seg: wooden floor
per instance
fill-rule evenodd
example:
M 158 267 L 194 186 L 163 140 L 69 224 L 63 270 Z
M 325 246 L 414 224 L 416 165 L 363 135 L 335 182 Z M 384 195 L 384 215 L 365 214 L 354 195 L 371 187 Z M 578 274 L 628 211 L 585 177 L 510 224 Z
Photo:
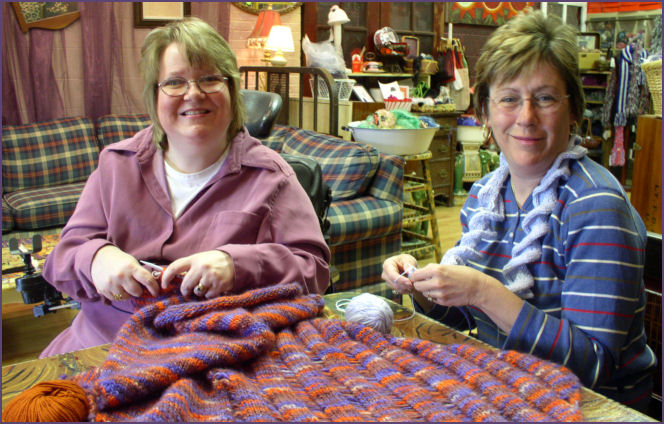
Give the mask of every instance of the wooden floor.
M 441 248 L 443 253 L 453 246 L 457 242 L 461 235 L 461 228 L 459 216 L 462 205 L 462 202 L 456 202 L 459 204 L 451 207 L 441 206 L 436 206 L 436 216 L 438 224 L 439 234 L 441 244 Z

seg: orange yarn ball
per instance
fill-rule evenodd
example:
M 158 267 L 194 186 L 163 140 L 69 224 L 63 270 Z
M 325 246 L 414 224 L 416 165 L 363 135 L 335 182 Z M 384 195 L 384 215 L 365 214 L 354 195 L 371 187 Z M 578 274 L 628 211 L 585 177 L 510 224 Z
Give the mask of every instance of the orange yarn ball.
M 78 422 L 87 420 L 88 412 L 88 404 L 84 390 L 78 384 L 65 380 L 53 380 L 39 383 L 20 394 L 9 402 L 3 411 L 2 416 L 2 421 L 27 422 Z

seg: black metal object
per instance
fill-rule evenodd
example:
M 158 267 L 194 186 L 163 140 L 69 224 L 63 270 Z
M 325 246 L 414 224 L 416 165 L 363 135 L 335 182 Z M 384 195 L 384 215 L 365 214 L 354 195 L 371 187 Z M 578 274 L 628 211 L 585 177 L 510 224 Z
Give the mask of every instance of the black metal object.
M 289 106 L 291 75 L 299 75 L 298 99 L 299 105 L 297 126 L 303 128 L 303 101 L 305 92 L 311 91 L 308 85 L 309 79 L 313 79 L 313 87 L 317 87 L 321 78 L 327 89 L 329 96 L 329 135 L 338 136 L 338 88 L 331 73 L 325 69 L 316 67 L 289 67 L 267 66 L 242 66 L 239 70 L 244 79 L 244 89 L 249 89 L 249 74 L 254 73 L 254 85 L 253 90 L 262 90 L 277 93 L 283 98 L 283 105 L 277 123 L 289 125 Z M 319 98 L 317 88 L 311 93 L 313 100 L 313 130 L 318 131 Z M 265 87 L 259 88 L 262 74 L 266 74 Z
M 68 297 L 64 299 L 63 294 L 49 284 L 43 277 L 41 273 L 36 270 L 32 263 L 32 254 L 37 253 L 42 249 L 42 240 L 39 234 L 33 236 L 32 250 L 28 250 L 19 245 L 19 240 L 15 238 L 9 239 L 9 245 L 10 253 L 22 256 L 24 264 L 23 270 L 25 275 L 16 279 L 16 288 L 21 293 L 24 304 L 31 304 L 40 303 L 33 307 L 33 315 L 38 318 L 48 313 L 53 313 L 60 309 L 67 308 L 80 309 L 80 303 Z

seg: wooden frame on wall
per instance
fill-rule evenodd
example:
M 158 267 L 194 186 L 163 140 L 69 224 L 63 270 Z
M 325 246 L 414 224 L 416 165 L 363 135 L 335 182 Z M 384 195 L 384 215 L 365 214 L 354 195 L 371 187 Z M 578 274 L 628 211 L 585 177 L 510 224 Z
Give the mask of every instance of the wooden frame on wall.
M 138 28 L 153 28 L 165 25 L 175 20 L 180 20 L 191 15 L 191 2 L 133 2 L 134 26 Z
M 408 47 L 408 53 L 406 57 L 410 59 L 418 58 L 419 54 L 419 37 L 405 35 L 401 37 L 401 41 L 406 43 Z
M 56 30 L 64 28 L 79 18 L 80 14 L 77 2 L 10 2 L 17 18 L 20 27 L 23 32 L 27 32 L 30 28 L 39 28 Z

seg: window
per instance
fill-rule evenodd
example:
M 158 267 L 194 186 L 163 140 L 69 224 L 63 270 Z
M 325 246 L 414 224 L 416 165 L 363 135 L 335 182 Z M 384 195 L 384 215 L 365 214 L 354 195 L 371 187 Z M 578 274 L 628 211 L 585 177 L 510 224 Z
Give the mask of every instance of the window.
M 586 32 L 587 8 L 587 3 L 583 2 L 543 2 L 540 4 L 545 15 L 552 15 L 560 17 L 562 21 L 576 28 L 582 32 Z

